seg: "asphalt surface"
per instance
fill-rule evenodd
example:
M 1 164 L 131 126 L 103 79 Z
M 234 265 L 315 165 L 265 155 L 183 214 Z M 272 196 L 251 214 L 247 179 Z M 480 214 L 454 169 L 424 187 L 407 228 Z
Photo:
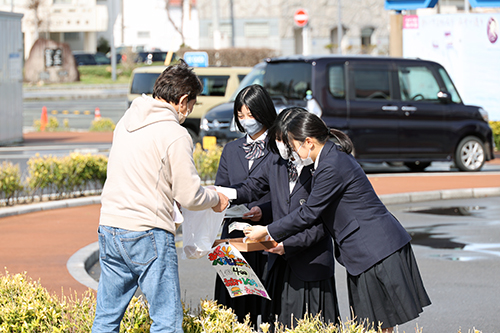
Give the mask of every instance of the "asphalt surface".
M 419 319 L 404 325 L 405 332 L 413 332 L 416 323 L 427 328 L 423 332 L 457 332 L 460 327 L 464 333 L 474 327 L 485 332 L 500 332 L 500 323 L 497 317 L 499 297 L 497 283 L 499 274 L 498 247 L 500 233 L 497 228 L 500 223 L 497 219 L 500 200 L 500 171 L 474 173 L 439 172 L 412 174 L 407 173 L 385 174 L 370 174 L 369 178 L 377 192 L 395 215 L 402 220 L 404 226 L 416 232 L 426 228 L 435 234 L 428 238 L 442 237 L 444 233 L 456 243 L 473 245 L 471 249 L 438 249 L 423 245 L 415 245 L 414 249 L 429 293 L 434 303 L 426 309 Z M 80 296 L 88 287 L 75 279 L 68 270 L 69 261 L 83 249 L 87 248 L 97 241 L 97 232 L 100 204 L 69 207 L 73 204 L 64 204 L 62 209 L 51 209 L 47 205 L 58 206 L 53 201 L 25 214 L 0 217 L 0 264 L 12 274 L 25 272 L 53 293 L 69 295 L 76 291 Z M 206 259 L 193 260 L 180 260 L 179 268 L 183 298 L 187 304 L 196 307 L 200 299 L 212 297 L 215 274 Z M 45 144 L 65 144 L 69 142 L 76 144 L 111 142 L 111 133 L 69 133 L 26 133 L 24 142 L 30 145 Z M 444 217 L 422 213 L 410 213 L 406 211 L 408 207 L 439 206 L 445 205 L 488 207 L 486 217 L 478 223 L 476 217 L 467 217 L 468 221 L 460 220 L 458 216 Z M 339 267 L 336 274 L 343 319 L 347 318 L 347 303 L 343 270 Z M 26 205 L 13 208 L 0 208 L 0 216 L 9 210 L 29 210 Z M 498 158 L 486 165 L 499 165 Z M 86 204 L 85 198 L 78 204 Z M 465 198 L 457 203 L 457 198 Z M 473 199 L 475 195 L 483 198 Z

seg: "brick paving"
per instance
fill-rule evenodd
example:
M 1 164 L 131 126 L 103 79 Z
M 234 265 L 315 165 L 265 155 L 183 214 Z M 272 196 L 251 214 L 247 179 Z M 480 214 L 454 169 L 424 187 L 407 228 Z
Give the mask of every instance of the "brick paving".
M 80 296 L 87 288 L 75 280 L 69 273 L 66 267 L 67 260 L 78 250 L 97 241 L 97 232 L 100 204 L 79 207 L 51 210 L 15 216 L 0 218 L 0 265 L 8 270 L 12 274 L 24 272 L 34 280 L 40 280 L 42 285 L 51 292 L 68 295 L 77 292 Z M 500 173 L 469 173 L 437 174 L 428 173 L 409 176 L 400 174 L 369 177 L 378 195 L 386 194 L 450 189 L 500 187 Z M 55 144 L 60 143 L 111 142 L 112 137 L 111 133 L 60 132 L 56 133 L 25 133 L 25 144 L 29 145 L 50 143 Z M 500 155 L 497 159 L 489 163 L 500 164 Z

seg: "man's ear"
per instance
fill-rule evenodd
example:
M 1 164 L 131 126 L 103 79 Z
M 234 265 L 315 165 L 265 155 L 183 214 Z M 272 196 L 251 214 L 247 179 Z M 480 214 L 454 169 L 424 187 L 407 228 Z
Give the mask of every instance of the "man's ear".
M 186 94 L 182 96 L 181 97 L 179 100 L 179 105 L 181 105 L 185 107 L 187 107 L 188 101 L 188 95 Z

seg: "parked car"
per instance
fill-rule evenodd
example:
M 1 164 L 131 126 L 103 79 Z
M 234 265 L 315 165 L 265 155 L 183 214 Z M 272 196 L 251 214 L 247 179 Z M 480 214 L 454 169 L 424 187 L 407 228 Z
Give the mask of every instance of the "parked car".
M 195 67 L 194 71 L 203 83 L 203 92 L 199 95 L 194 109 L 192 113 L 183 124 L 190 132 L 194 140 L 198 140 L 200 125 L 200 119 L 205 115 L 206 111 L 214 106 L 228 101 L 233 93 L 238 87 L 242 79 L 251 71 L 252 67 Z M 156 80 L 166 67 L 162 66 L 152 66 L 150 67 L 140 67 L 133 70 L 129 87 L 128 100 L 129 106 L 134 99 L 143 94 L 152 95 L 154 84 Z
M 86 65 L 109 65 L 111 62 L 109 58 L 104 54 L 99 52 L 95 53 L 83 52 L 78 51 L 74 51 L 73 54 L 77 66 Z
M 494 146 L 492 132 L 488 124 L 488 113 L 480 107 L 465 105 L 445 69 L 439 63 L 417 59 L 362 56 L 291 56 L 269 59 L 257 65 L 240 86 L 256 83 L 262 84 L 278 104 L 303 106 L 322 117 L 328 126 L 342 130 L 350 136 L 354 145 L 354 154 L 359 162 L 374 162 L 403 163 L 412 170 L 424 170 L 433 161 L 452 161 L 461 171 L 479 171 L 487 160 L 494 159 L 493 150 Z M 227 122 L 227 113 L 224 119 L 213 117 L 225 107 L 221 106 L 208 112 L 202 122 L 201 136 L 215 135 L 223 139 L 232 135 L 210 132 L 216 120 L 219 125 Z
M 167 56 L 168 52 L 160 51 L 141 52 L 143 51 L 137 53 L 135 60 L 136 63 L 144 63 L 150 65 L 154 63 L 155 62 L 164 62 Z M 171 61 L 172 61 L 178 58 L 177 57 L 176 53 L 173 53 Z

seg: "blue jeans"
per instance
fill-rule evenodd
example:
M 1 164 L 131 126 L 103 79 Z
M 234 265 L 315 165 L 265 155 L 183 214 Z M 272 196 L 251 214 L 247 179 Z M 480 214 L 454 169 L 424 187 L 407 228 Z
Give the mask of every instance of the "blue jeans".
M 153 229 L 141 232 L 132 231 L 106 226 L 99 226 L 98 233 L 100 252 L 100 260 L 101 272 L 97 296 L 96 313 L 92 329 L 92 333 L 119 332 L 120 323 L 127 307 L 139 285 L 148 302 L 150 316 L 153 321 L 150 332 L 166 332 L 183 333 L 182 326 L 183 314 L 180 299 L 180 289 L 178 271 L 178 263 L 174 235 L 162 229 Z

